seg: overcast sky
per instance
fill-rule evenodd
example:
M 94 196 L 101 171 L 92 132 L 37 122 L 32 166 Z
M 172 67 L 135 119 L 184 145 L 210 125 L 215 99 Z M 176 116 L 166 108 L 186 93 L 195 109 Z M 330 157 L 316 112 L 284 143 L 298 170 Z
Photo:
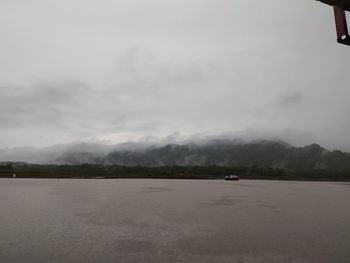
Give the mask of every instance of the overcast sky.
M 162 137 L 177 133 L 181 135 L 235 133 L 294 133 L 308 138 L 306 142 L 317 142 L 329 147 L 350 149 L 350 95 L 349 72 L 350 48 L 336 43 L 332 8 L 312 0 L 190 0 L 102 0 L 0 0 L 0 147 L 41 146 L 78 141 L 99 141 L 118 142 L 143 139 L 149 136 Z

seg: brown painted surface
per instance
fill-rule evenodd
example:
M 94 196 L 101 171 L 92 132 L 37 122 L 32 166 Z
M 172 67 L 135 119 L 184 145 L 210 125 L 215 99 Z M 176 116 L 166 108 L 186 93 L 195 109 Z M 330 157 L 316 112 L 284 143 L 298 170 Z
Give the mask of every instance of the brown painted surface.
M 346 16 L 345 12 L 342 8 L 335 6 L 334 5 L 334 10 L 335 20 L 337 35 L 337 40 L 338 42 L 346 45 L 350 45 L 350 37 L 348 31 Z
M 332 6 L 336 6 L 340 7 L 345 10 L 350 11 L 350 0 L 316 0 Z

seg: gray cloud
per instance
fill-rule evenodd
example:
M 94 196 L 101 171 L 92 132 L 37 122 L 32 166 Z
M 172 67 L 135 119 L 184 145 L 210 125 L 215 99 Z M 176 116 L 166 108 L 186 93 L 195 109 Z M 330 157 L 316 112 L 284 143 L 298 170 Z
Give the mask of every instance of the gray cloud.
M 279 104 L 283 107 L 298 106 L 305 98 L 302 93 L 303 92 L 297 91 L 291 91 L 293 92 L 289 92 L 279 97 L 278 101 L 276 102 Z
M 196 134 L 205 134 L 248 133 L 253 129 L 256 137 L 280 136 L 287 139 L 290 129 L 304 135 L 292 136 L 294 143 L 316 141 L 330 147 L 349 147 L 350 125 L 348 119 L 350 93 L 348 87 L 347 63 L 350 55 L 347 48 L 335 43 L 332 9 L 315 1 L 282 1 L 272 0 L 262 2 L 238 1 L 183 0 L 170 2 L 157 0 L 147 1 L 136 0 L 106 1 L 73 1 L 16 0 L 0 2 L 0 57 L 0 148 L 27 145 L 43 146 L 74 141 L 104 141 L 117 142 L 147 138 L 164 138 L 177 132 L 186 137 Z
M 45 83 L 41 83 L 31 86 L 4 86 L 0 87 L 0 95 L 1 99 L 0 110 L 0 128 L 34 128 L 39 126 L 43 126 L 48 128 L 53 127 L 57 128 L 64 124 L 64 111 L 68 108 L 79 107 L 79 100 L 87 91 L 85 85 L 79 82 L 65 81 L 60 80 L 59 82 Z

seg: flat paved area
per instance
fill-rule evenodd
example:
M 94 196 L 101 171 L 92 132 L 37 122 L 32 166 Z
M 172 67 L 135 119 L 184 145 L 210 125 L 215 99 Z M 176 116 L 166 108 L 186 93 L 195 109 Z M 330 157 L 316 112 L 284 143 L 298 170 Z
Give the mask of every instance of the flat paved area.
M 191 262 L 284 263 L 305 262 L 326 263 L 350 263 L 350 183 L 242 180 L 235 182 L 215 180 L 163 180 L 117 179 L 113 180 L 97 179 L 58 180 L 54 179 L 0 179 L 0 262 L 116 262 L 120 263 L 139 262 Z

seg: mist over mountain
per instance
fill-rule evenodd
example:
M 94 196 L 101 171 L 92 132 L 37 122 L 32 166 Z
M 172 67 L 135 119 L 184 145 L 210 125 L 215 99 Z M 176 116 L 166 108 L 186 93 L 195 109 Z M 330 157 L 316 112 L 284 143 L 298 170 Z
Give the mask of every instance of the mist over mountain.
M 203 145 L 192 144 L 186 145 L 179 145 L 173 144 L 160 147 L 147 149 L 143 151 L 114 151 L 110 153 L 104 158 L 104 162 L 108 164 L 117 164 L 129 166 L 134 166 L 138 165 L 145 166 L 169 166 L 173 165 L 184 166 L 191 166 L 195 165 L 204 166 L 212 165 L 227 166 L 262 166 L 292 170 L 308 170 L 317 169 L 326 170 L 330 169 L 335 170 L 350 170 L 350 154 L 336 150 L 332 151 L 326 149 L 317 144 L 313 144 L 302 147 L 294 147 L 282 141 L 255 141 L 247 143 L 236 141 L 226 141 L 213 141 Z
M 95 164 L 135 166 L 206 166 L 210 165 L 227 166 L 254 166 L 278 168 L 289 170 L 309 170 L 313 169 L 330 170 L 350 170 L 350 153 L 342 152 L 338 150 L 328 150 L 317 144 L 312 144 L 301 147 L 295 147 L 283 141 L 261 140 L 251 141 L 220 139 L 213 139 L 208 141 L 203 141 L 175 143 L 127 143 L 112 145 L 106 145 L 95 143 L 84 143 L 69 145 L 58 145 L 50 147 L 38 149 L 32 148 L 20 148 L 0 151 L 0 161 L 4 162 L 9 161 L 24 162 L 42 164 L 64 164 L 73 165 L 86 163 Z
M 100 143 L 84 143 L 62 144 L 42 148 L 26 147 L 18 148 L 0 149 L 0 161 L 5 162 L 24 162 L 38 164 L 70 164 L 93 163 L 101 163 L 106 155 L 115 150 L 124 151 L 132 151 L 148 147 L 148 143 L 135 143 L 131 142 L 129 143 L 125 143 L 113 145 L 109 145 Z

